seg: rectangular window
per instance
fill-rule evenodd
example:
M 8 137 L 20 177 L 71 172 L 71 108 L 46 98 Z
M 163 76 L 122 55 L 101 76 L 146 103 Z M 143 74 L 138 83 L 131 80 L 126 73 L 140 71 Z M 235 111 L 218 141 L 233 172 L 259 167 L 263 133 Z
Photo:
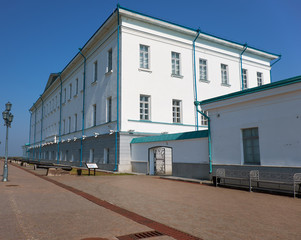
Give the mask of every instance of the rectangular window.
M 65 134 L 65 129 L 66 131 L 65 126 L 66 128 L 65 121 L 65 120 L 63 120 L 63 134 Z
M 256 165 L 260 165 L 260 158 L 259 143 L 259 139 L 258 128 L 256 127 L 257 128 L 242 129 L 243 146 L 244 160 L 244 164 Z
M 246 69 L 242 69 L 242 79 L 243 89 L 247 89 L 248 87 L 247 71 Z
M 221 78 L 222 84 L 227 85 L 229 84 L 228 77 L 228 65 L 222 64 L 221 65 Z
M 64 88 L 64 99 L 63 103 L 66 103 L 66 88 Z
M 181 109 L 181 105 L 182 105 L 180 100 L 172 100 L 172 109 L 173 119 L 173 123 L 179 123 L 183 122 L 181 120 L 182 116 Z
M 260 86 L 263 84 L 262 72 L 261 74 L 261 72 L 257 72 L 257 85 Z
M 205 116 L 201 115 L 201 125 L 204 126 L 208 126 L 208 120 Z M 207 116 L 208 116 L 208 111 L 201 111 Z
M 149 69 L 149 47 L 144 45 L 140 45 L 140 68 Z
M 93 65 L 93 82 L 96 82 L 97 81 L 97 77 L 99 76 L 97 76 L 98 74 L 97 69 L 98 71 L 98 64 L 96 60 Z
M 66 150 L 65 155 L 65 161 L 68 161 L 68 150 Z
M 179 77 L 180 73 L 180 53 L 172 52 L 171 51 L 172 63 L 172 74 L 174 75 L 178 75 Z
M 77 131 L 77 114 L 75 114 L 74 117 L 74 131 Z
M 96 110 L 96 104 L 94 104 L 93 107 L 93 117 L 92 115 L 93 119 L 93 126 L 96 126 L 96 113 L 97 115 Z
M 70 84 L 69 87 L 69 101 L 72 97 L 72 84 Z
M 112 70 L 112 50 L 111 48 L 108 52 L 108 63 L 107 72 L 113 71 Z
M 112 120 L 112 97 L 108 97 L 110 98 L 107 98 L 107 105 L 106 103 L 107 112 L 106 117 L 107 117 L 106 121 L 109 122 L 113 121 Z
M 110 153 L 109 148 L 104 148 L 104 162 L 102 163 L 107 164 L 109 163 L 109 157 Z
M 142 95 L 140 95 L 140 120 L 150 120 L 150 96 Z
M 90 153 L 89 162 L 92 163 L 94 162 L 94 149 L 90 149 Z
M 69 117 L 68 120 L 68 133 L 72 132 L 71 131 L 71 117 Z
M 200 80 L 208 81 L 207 80 L 207 60 L 203 59 L 199 59 L 199 66 L 200 76 Z
M 78 93 L 78 80 L 79 82 L 78 78 L 76 78 L 75 83 L 75 95 L 79 94 Z

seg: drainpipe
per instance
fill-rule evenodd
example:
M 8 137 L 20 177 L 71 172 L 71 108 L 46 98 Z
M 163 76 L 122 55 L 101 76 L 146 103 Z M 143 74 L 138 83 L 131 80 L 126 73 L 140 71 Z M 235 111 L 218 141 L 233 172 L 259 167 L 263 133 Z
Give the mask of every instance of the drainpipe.
M 39 156 L 39 162 L 41 159 L 41 152 L 42 140 L 43 126 L 43 110 L 44 102 L 42 98 L 42 95 L 40 95 L 40 97 L 42 102 L 42 106 L 41 121 L 41 132 L 40 136 L 41 134 L 40 141 Z
M 279 61 L 280 61 L 282 56 L 280 54 L 278 59 L 279 60 L 277 60 L 269 66 L 271 67 L 270 70 L 270 79 L 272 83 L 272 75 L 271 74 L 272 66 L 278 62 Z
M 35 151 L 36 137 L 36 119 L 37 109 L 34 105 L 35 111 L 35 118 L 34 133 L 34 141 L 33 156 L 33 161 L 35 158 Z
M 85 86 L 86 70 L 86 58 L 81 51 L 83 50 L 80 48 L 79 47 L 79 52 L 84 59 L 84 69 L 83 86 L 83 103 L 82 110 L 83 108 L 82 113 L 82 130 L 81 145 L 80 152 L 81 150 L 80 155 L 80 167 L 82 167 L 83 153 L 83 144 L 84 128 L 85 111 Z
M 195 88 L 194 86 L 195 92 L 195 101 L 197 101 L 197 87 L 196 72 L 196 67 L 195 52 L 195 42 L 199 36 L 200 32 L 200 29 L 197 30 L 197 35 L 193 41 L 193 58 L 194 64 L 193 62 L 194 66 L 194 82 Z M 196 129 L 198 132 L 199 125 L 198 127 L 198 122 L 197 105 L 196 108 Z
M 208 120 L 208 144 L 209 160 L 209 171 L 210 177 L 211 179 L 212 169 L 212 151 L 211 136 L 211 132 L 210 117 L 208 116 L 204 113 L 198 109 L 198 107 L 200 104 L 200 102 L 196 101 L 194 103 L 197 108 L 197 112 L 201 114 L 203 116 Z
M 119 51 L 120 47 L 119 43 L 120 39 L 120 28 L 119 9 L 120 5 L 118 3 L 117 5 L 117 44 L 117 130 L 115 133 L 115 167 L 113 171 L 117 171 L 118 169 L 118 155 L 117 157 L 118 151 L 118 134 L 120 129 L 119 128 L 119 83 L 120 81 L 119 77 L 120 71 L 119 67 L 120 57 Z
M 244 90 L 243 80 L 243 76 L 242 61 L 242 56 L 246 50 L 248 46 L 247 47 L 247 43 L 246 45 L 245 43 L 243 51 L 240 53 L 240 58 L 241 72 L 241 85 L 242 83 L 241 87 L 242 85 L 242 90 Z
M 30 120 L 29 135 L 29 149 L 31 146 L 31 131 L 32 117 L 32 113 L 29 109 L 30 115 Z M 27 155 L 29 157 L 27 157 L 29 161 L 30 157 L 30 148 Z
M 61 72 L 59 72 L 60 84 L 61 89 L 60 90 L 60 108 L 59 123 L 59 136 L 58 145 L 57 160 L 57 164 L 59 164 L 60 154 L 60 150 L 61 134 L 61 123 L 62 107 L 62 85 Z

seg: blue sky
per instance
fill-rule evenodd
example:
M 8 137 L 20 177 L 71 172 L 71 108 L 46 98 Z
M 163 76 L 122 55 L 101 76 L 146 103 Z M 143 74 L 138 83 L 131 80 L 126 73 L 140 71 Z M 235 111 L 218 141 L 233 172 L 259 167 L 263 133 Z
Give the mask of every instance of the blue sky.
M 300 63 L 301 47 L 300 43 L 301 37 L 301 0 L 254 0 L 250 1 L 236 0 L 219 1 L 215 0 L 180 0 L 154 0 L 150 1 L 138 0 L 43 0 L 0 0 L 0 81 L 1 85 L 0 104 L 0 112 L 4 110 L 6 101 L 13 103 L 12 112 L 15 117 L 10 130 L 9 155 L 14 156 L 22 154 L 21 146 L 28 142 L 30 114 L 28 110 L 44 90 L 50 73 L 61 71 L 78 52 L 78 48 L 83 46 L 116 7 L 118 1 L 121 6 L 143 13 L 195 29 L 199 28 L 204 32 L 241 43 L 246 43 L 250 46 L 274 53 L 282 55 L 282 59 L 272 67 L 272 80 L 275 81 L 294 76 L 301 75 Z M 4 154 L 5 129 L 0 118 L 0 156 Z

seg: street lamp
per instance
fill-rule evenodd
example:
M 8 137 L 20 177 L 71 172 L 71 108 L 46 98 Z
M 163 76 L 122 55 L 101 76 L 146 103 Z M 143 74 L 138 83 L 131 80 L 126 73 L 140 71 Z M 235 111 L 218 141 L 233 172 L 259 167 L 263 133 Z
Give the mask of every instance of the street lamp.
M 8 128 L 11 127 L 11 124 L 13 120 L 13 116 L 10 112 L 12 106 L 13 105 L 9 102 L 5 104 L 6 109 L 2 113 L 3 118 L 5 123 L 4 125 L 6 126 L 6 134 L 5 151 L 5 160 L 3 170 L 3 177 L 2 181 L 5 182 L 9 181 L 8 180 L 8 165 L 7 161 L 8 155 Z

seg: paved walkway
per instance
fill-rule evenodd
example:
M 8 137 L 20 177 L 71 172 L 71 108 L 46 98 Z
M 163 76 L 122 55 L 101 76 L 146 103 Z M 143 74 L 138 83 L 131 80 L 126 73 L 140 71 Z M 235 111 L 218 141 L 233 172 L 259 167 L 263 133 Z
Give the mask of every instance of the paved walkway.
M 0 183 L 0 200 L 2 209 L 0 213 L 0 239 L 82 239 L 95 237 L 110 239 L 123 239 L 116 237 L 141 232 L 152 231 L 160 226 L 171 227 L 171 231 L 179 230 L 205 240 L 224 239 L 235 240 L 248 239 L 273 240 L 300 239 L 301 233 L 300 223 L 301 213 L 301 199 L 294 199 L 289 197 L 257 193 L 251 193 L 243 191 L 168 180 L 147 176 L 74 176 L 44 177 L 57 184 L 55 184 L 10 165 L 9 170 L 9 183 Z M 150 239 L 194 239 L 190 236 L 179 238 L 166 235 Z M 133 221 L 131 213 L 136 215 L 141 221 Z M 33 172 L 42 174 L 41 170 Z

